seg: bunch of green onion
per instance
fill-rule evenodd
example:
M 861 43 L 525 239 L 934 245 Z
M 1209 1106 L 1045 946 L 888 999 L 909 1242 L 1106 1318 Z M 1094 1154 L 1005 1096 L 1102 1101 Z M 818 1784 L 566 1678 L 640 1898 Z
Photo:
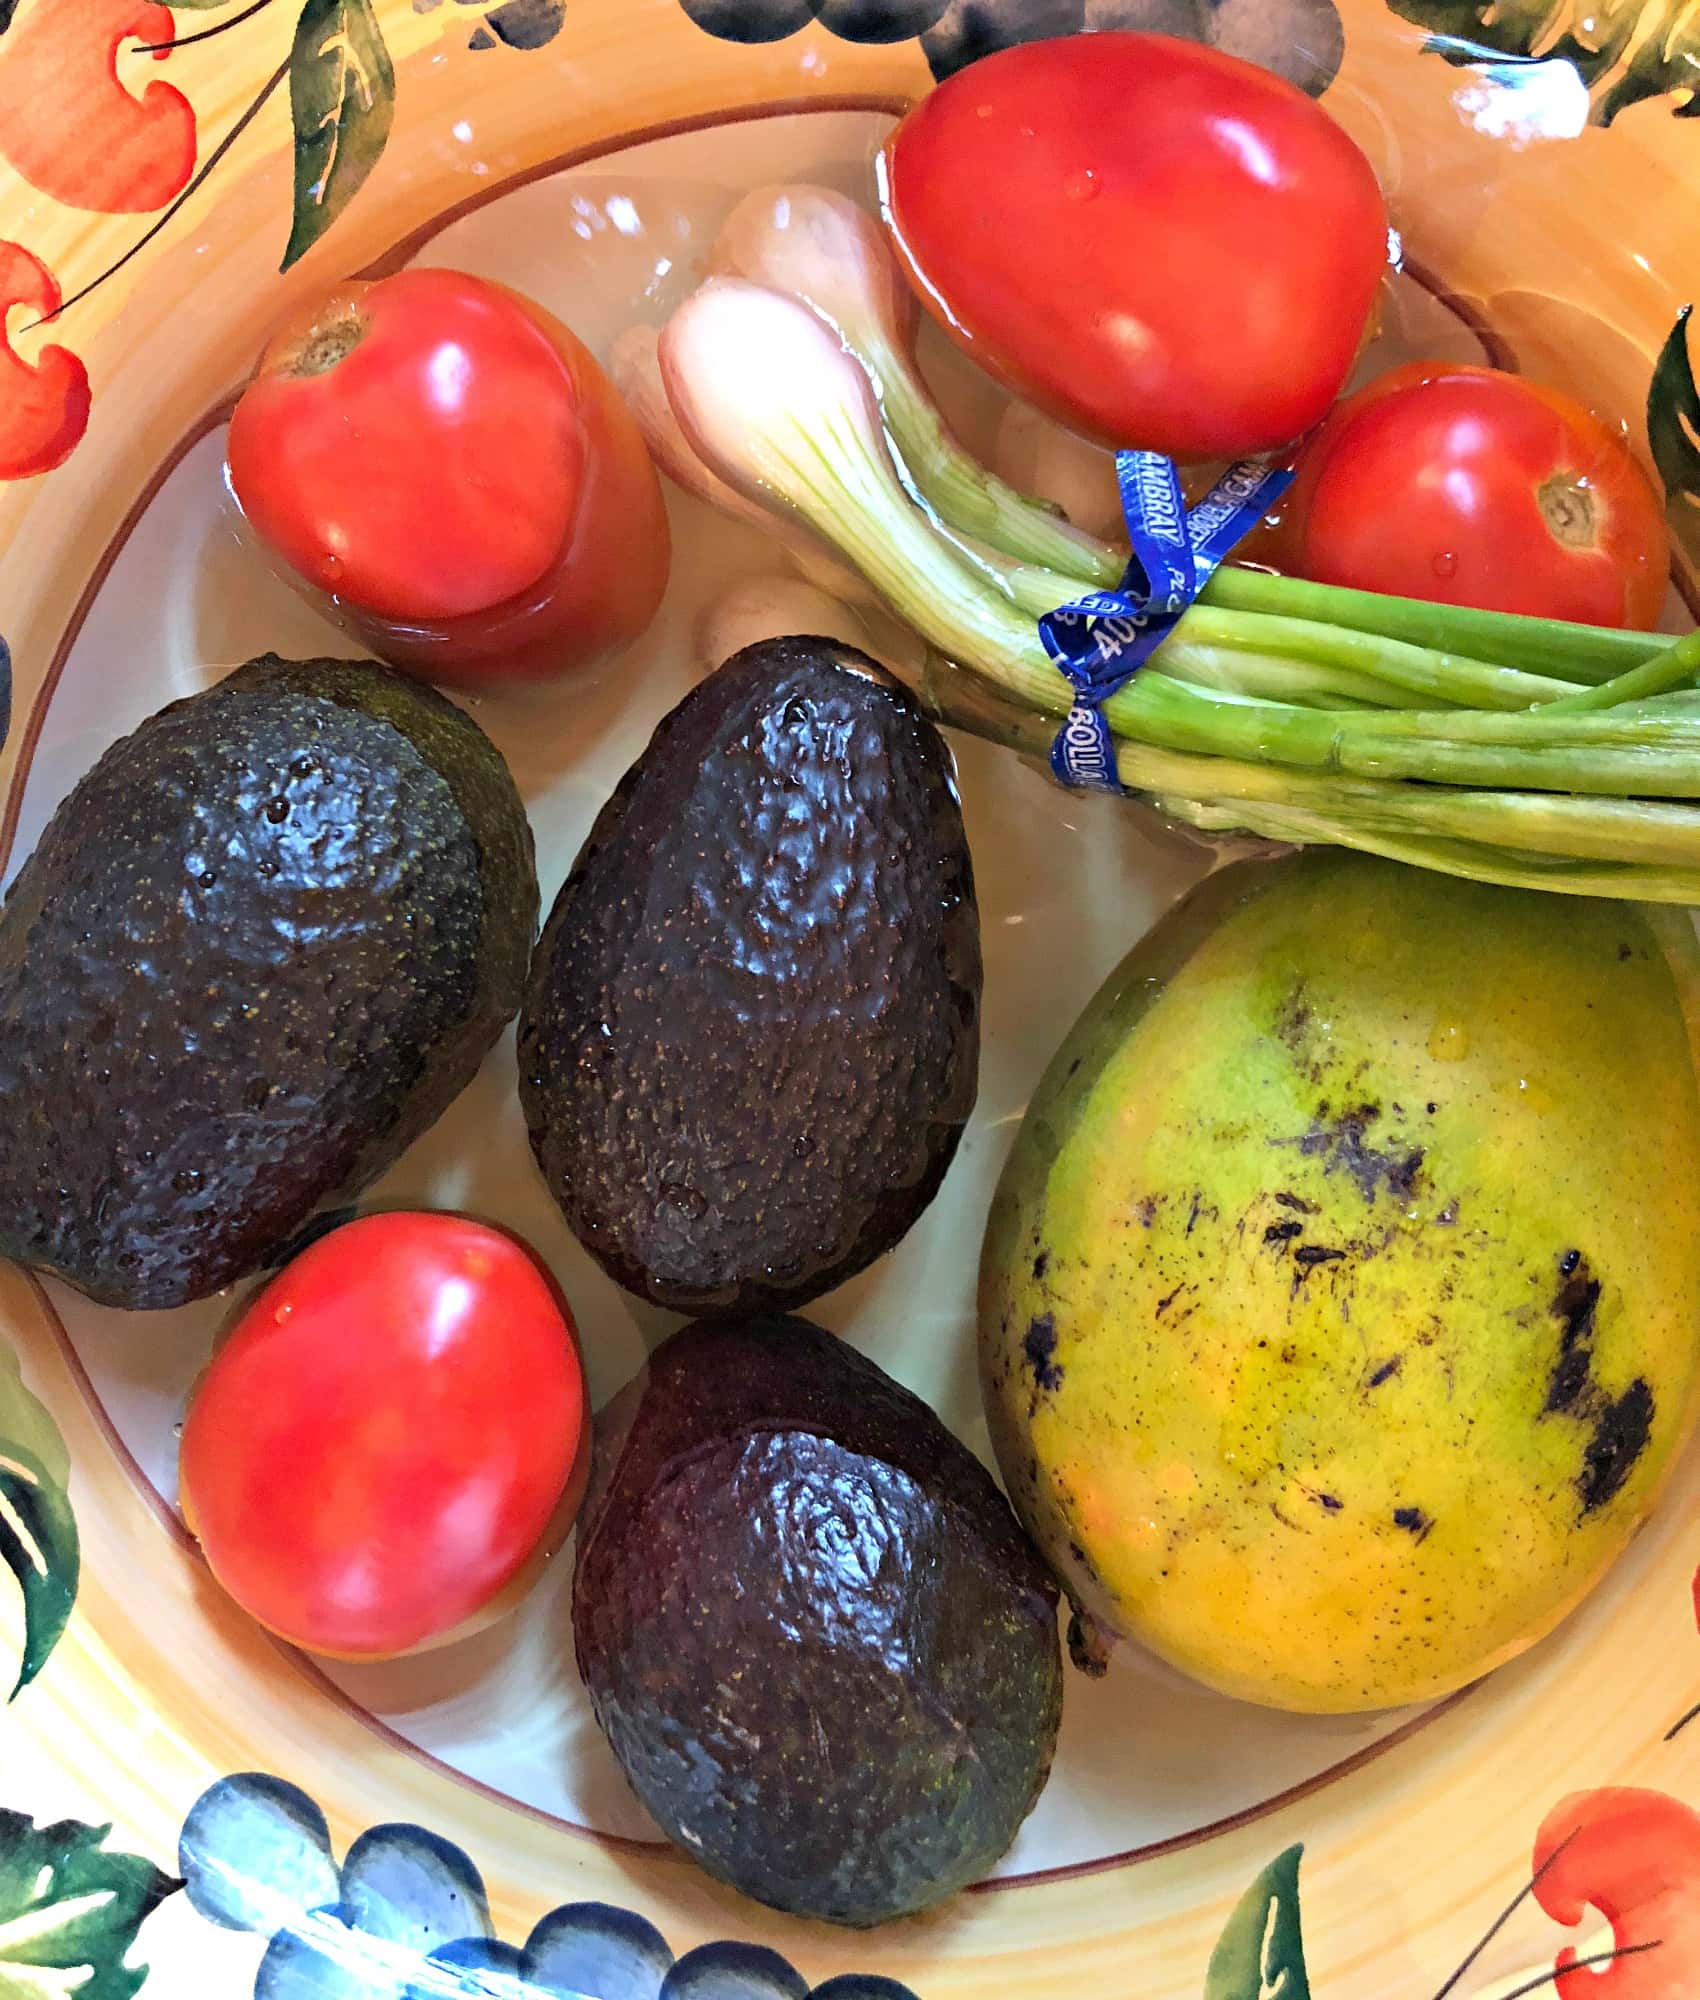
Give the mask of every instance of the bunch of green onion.
M 1340 844 L 1484 882 L 1700 905 L 1700 633 L 1676 639 L 1391 598 L 1225 566 L 1148 663 L 1105 707 L 1123 785 L 1194 828 L 1291 842 Z M 716 274 L 678 310 L 660 338 L 657 362 L 673 419 L 668 460 L 694 454 L 699 492 L 723 483 L 850 564 L 937 656 L 925 689 L 939 718 L 1042 757 L 1073 696 L 1036 631 L 1039 616 L 1120 579 L 1127 552 L 1087 537 L 980 466 L 950 433 L 912 362 L 913 308 L 876 223 L 852 203 L 823 189 L 790 188 L 753 195 L 734 213 L 716 248 Z

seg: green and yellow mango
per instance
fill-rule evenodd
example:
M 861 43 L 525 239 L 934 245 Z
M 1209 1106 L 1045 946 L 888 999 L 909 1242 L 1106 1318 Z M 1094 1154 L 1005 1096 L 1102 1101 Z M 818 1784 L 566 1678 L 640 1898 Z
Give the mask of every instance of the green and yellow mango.
M 1653 1507 L 1694 1417 L 1700 1336 L 1700 1099 L 1692 1050 L 1700 958 L 1687 914 L 1478 886 L 1331 850 L 1215 875 L 1136 947 L 1079 1021 L 1036 1092 L 994 1203 L 981 1278 L 983 1390 L 1010 1496 L 1077 1606 L 1076 1656 L 1089 1663 L 1118 1634 L 1231 1695 L 1290 1710 L 1349 1712 L 1439 1697 L 1506 1661 L 1551 1631 L 1599 1580 Z

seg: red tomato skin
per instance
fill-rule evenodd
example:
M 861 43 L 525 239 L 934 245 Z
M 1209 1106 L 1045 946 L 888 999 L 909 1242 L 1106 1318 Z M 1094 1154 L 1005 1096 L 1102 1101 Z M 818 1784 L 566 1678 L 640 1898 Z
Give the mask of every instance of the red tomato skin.
M 200 1380 L 185 1423 L 179 1463 L 185 1509 L 218 1582 L 261 1624 L 304 1649 L 350 1658 L 392 1657 L 441 1637 L 491 1605 L 553 1532 L 564 1537 L 563 1500 L 575 1491 L 587 1435 L 585 1390 L 571 1317 L 549 1279 L 517 1240 L 475 1221 L 441 1214 L 393 1213 L 357 1220 L 319 1239 L 254 1297 Z
M 1285 444 L 1318 422 L 1340 389 L 1359 347 L 1387 260 L 1387 217 L 1372 167 L 1348 135 L 1295 86 L 1256 66 L 1196 44 L 1152 33 L 1109 31 L 1030 43 L 989 55 L 946 80 L 906 115 L 880 158 L 885 218 L 922 299 L 952 338 L 1009 388 L 1103 445 L 1154 449 L 1188 462 Z
M 1621 436 L 1571 398 L 1502 371 L 1465 364 L 1417 361 L 1389 371 L 1340 404 L 1303 450 L 1271 556 L 1279 566 L 1317 581 L 1446 603 L 1608 626 L 1650 630 L 1658 621 L 1667 588 L 1669 556 L 1663 505 Z M 1585 546 L 1558 539 L 1542 506 L 1542 488 L 1583 480 L 1595 518 Z
M 669 573 L 670 543 L 662 491 L 633 418 L 593 356 L 563 324 L 509 288 L 450 270 L 408 270 L 374 283 L 350 283 L 278 327 L 232 417 L 227 452 L 231 491 L 260 539 L 384 659 L 451 686 L 543 677 L 592 666 L 639 635 L 655 613 Z

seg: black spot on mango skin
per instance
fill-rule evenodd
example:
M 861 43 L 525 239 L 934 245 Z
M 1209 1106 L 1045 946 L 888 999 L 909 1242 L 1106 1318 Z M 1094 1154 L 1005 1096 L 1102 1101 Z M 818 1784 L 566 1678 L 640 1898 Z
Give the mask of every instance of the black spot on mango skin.
M 1369 1377 L 1368 1386 L 1372 1389 L 1380 1387 L 1399 1373 L 1402 1367 L 1402 1357 L 1395 1356 L 1378 1367 Z
M 1593 1431 L 1584 1450 L 1583 1469 L 1577 1480 L 1584 1516 L 1610 1503 L 1621 1491 L 1649 1441 L 1655 1412 L 1655 1399 L 1645 1379 L 1637 1378 L 1619 1399 L 1604 1404 L 1595 1420 Z
M 1053 1361 L 1057 1340 L 1054 1318 L 1046 1314 L 1034 1318 L 1030 1323 L 1023 1341 L 1023 1352 L 1038 1389 L 1051 1394 L 1062 1385 L 1064 1370 Z
M 1041 1281 L 1046 1277 L 1050 1260 L 1048 1251 L 1042 1251 L 1033 1259 L 1032 1270 L 1032 1276 L 1035 1281 Z
M 1434 1524 L 1420 1507 L 1406 1506 L 1395 1510 L 1393 1517 L 1395 1526 L 1415 1536 L 1419 1543 L 1431 1532 Z
M 1601 1287 L 1600 1282 L 1591 1278 L 1584 1263 L 1562 1286 L 1553 1303 L 1552 1311 L 1564 1324 L 1563 1346 L 1566 1353 L 1591 1338 Z
M 1273 1024 L 1276 1035 L 1285 1045 L 1302 1067 L 1309 1058 L 1309 1033 L 1312 1017 L 1305 984 L 1302 980 L 1295 984 L 1275 1012 Z
M 1344 1260 L 1346 1254 L 1345 1250 L 1318 1245 L 1304 1245 L 1294 1252 L 1294 1263 L 1307 1273 L 1322 1264 Z
M 1277 1191 L 1273 1196 L 1275 1204 L 1301 1215 L 1311 1215 L 1317 1212 L 1317 1205 L 1289 1191 Z
M 1302 1156 L 1323 1159 L 1325 1173 L 1344 1172 L 1357 1186 L 1368 1203 L 1380 1193 L 1407 1200 L 1418 1191 L 1425 1151 L 1395 1138 L 1386 1148 L 1369 1144 L 1368 1133 L 1382 1115 L 1378 1104 L 1362 1104 L 1335 1115 L 1326 1104 L 1320 1105 L 1310 1130 L 1297 1140 L 1276 1143 L 1296 1143 Z
M 1610 1398 L 1593 1376 L 1593 1342 L 1602 1287 L 1580 1249 L 1570 1248 L 1558 1257 L 1559 1286 L 1548 1309 L 1560 1325 L 1559 1354 L 1549 1379 L 1542 1415 L 1562 1416 L 1588 1427 L 1576 1483 L 1583 1518 L 1610 1504 L 1623 1489 L 1650 1439 L 1657 1404 L 1646 1380 L 1637 1377 L 1619 1397 Z
M 1567 1250 L 1559 1259 L 1560 1284 L 1549 1309 L 1561 1326 L 1559 1357 L 1550 1376 L 1544 1410 L 1547 1415 L 1573 1411 L 1585 1416 L 1591 1414 L 1586 1405 L 1591 1387 L 1592 1340 L 1601 1288 L 1579 1250 Z
M 1578 1348 L 1562 1355 L 1551 1376 L 1544 1408 L 1544 1414 L 1556 1414 L 1572 1410 L 1584 1396 L 1590 1386 L 1591 1352 L 1585 1348 Z
M 1294 1220 L 1271 1225 L 1264 1230 L 1263 1241 L 1266 1245 L 1282 1245 L 1303 1234 L 1303 1224 Z

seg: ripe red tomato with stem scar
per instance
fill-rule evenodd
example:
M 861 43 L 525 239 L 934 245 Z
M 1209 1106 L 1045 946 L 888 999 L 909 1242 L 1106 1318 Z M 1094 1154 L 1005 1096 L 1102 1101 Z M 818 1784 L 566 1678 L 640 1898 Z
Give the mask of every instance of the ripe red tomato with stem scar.
M 235 499 L 258 536 L 302 581 L 331 597 L 342 618 L 386 661 L 445 684 L 476 687 L 492 681 L 544 679 L 594 665 L 641 634 L 658 608 L 670 565 L 669 528 L 659 482 L 635 421 L 589 349 L 541 307 L 499 284 L 452 270 L 410 269 L 373 283 L 350 283 L 299 312 L 275 331 L 230 421 L 227 474 Z

